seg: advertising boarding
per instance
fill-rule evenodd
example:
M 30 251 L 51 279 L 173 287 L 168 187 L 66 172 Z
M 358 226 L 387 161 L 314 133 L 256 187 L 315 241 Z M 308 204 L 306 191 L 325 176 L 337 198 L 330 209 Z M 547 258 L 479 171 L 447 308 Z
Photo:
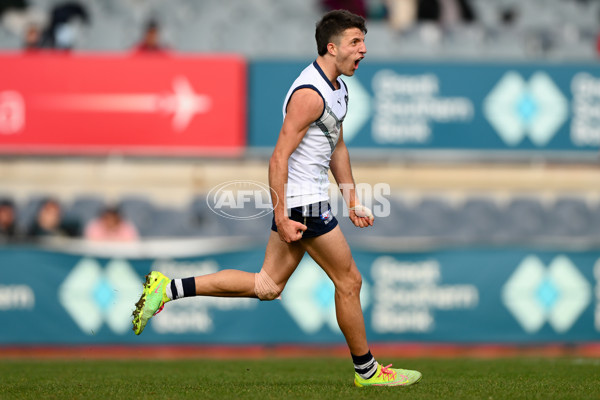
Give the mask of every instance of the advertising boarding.
M 278 300 L 262 301 L 251 298 L 227 298 L 193 297 L 167 303 L 164 310 L 152 319 L 139 337 L 132 332 L 131 314 L 141 293 L 144 276 L 151 270 L 159 270 L 171 278 L 203 275 L 230 268 L 239 268 L 249 272 L 259 272 L 264 254 L 264 247 L 252 247 L 224 252 L 208 250 L 199 255 L 139 257 L 111 257 L 26 247 L 3 248 L 0 252 L 0 316 L 4 324 L 0 334 L 0 345 L 37 344 L 113 344 L 117 343 L 162 344 L 303 344 L 318 343 L 341 344 L 345 341 L 336 323 L 333 284 L 310 257 L 305 256 Z M 524 248 L 496 249 L 457 249 L 422 252 L 368 251 L 354 247 L 353 254 L 363 278 L 361 299 L 368 336 L 371 342 L 387 343 L 406 342 L 455 343 L 584 343 L 597 341 L 600 330 L 600 251 L 545 251 Z M 203 248 L 200 241 L 193 246 Z
M 365 149 L 410 150 L 440 150 L 493 151 L 521 153 L 556 153 L 597 154 L 600 144 L 600 75 L 596 65 L 465 63 L 429 63 L 364 61 L 353 77 L 342 77 L 349 89 L 349 111 L 344 123 L 344 138 L 349 147 Z M 306 65 L 296 62 L 265 62 L 254 62 L 250 67 L 250 123 L 249 142 L 251 146 L 269 147 L 274 145 L 282 120 L 282 102 L 291 82 Z
M 23 55 L 0 55 L 0 154 L 64 154 L 103 155 L 107 154 L 236 156 L 242 153 L 246 144 L 246 61 L 236 56 L 102 55 L 39 53 Z

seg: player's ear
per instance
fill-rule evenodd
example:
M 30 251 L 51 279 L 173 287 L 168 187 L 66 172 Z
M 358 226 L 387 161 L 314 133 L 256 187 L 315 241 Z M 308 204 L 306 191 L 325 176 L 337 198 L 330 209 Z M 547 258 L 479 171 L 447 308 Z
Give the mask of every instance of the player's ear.
M 331 42 L 327 44 L 327 47 L 328 53 L 332 55 L 332 56 L 336 56 L 337 54 L 337 46 L 333 43 Z

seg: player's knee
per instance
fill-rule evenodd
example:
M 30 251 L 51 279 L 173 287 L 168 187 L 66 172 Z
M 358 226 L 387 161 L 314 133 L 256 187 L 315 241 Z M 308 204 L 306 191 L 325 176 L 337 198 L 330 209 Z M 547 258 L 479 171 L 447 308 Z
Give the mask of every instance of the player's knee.
M 359 296 L 362 285 L 362 277 L 359 271 L 355 268 L 352 268 L 348 274 L 346 274 L 342 282 L 336 286 L 340 293 L 349 296 Z
M 259 273 L 255 274 L 255 293 L 257 297 L 261 300 L 268 301 L 273 300 L 279 298 L 283 288 L 280 288 L 265 271 L 261 269 Z
M 358 293 L 359 295 L 362 285 L 362 277 L 359 271 L 355 268 L 354 268 L 352 272 L 353 273 L 348 274 L 350 275 L 351 286 L 354 292 Z

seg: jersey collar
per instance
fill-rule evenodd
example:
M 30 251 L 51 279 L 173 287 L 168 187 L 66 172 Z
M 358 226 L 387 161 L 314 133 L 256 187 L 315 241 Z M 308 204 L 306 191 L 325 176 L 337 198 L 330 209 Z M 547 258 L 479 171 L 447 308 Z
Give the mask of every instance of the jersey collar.
M 333 91 L 339 90 L 333 86 L 333 85 L 324 72 L 318 64 L 316 60 L 313 63 L 313 65 L 323 78 L 328 84 Z M 341 84 L 340 87 L 341 89 Z

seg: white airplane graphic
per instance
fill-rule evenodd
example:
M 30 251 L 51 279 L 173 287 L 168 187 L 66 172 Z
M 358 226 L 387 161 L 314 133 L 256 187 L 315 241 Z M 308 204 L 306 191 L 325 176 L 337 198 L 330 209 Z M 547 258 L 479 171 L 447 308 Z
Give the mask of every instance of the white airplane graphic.
M 185 76 L 179 76 L 173 79 L 173 92 L 162 94 L 133 94 L 129 93 L 117 94 L 96 94 L 50 95 L 38 96 L 36 104 L 41 107 L 66 111 L 109 112 L 142 113 L 156 113 L 173 114 L 172 127 L 175 132 L 182 132 L 187 128 L 196 114 L 206 113 L 210 110 L 212 101 L 209 96 L 196 93 Z

